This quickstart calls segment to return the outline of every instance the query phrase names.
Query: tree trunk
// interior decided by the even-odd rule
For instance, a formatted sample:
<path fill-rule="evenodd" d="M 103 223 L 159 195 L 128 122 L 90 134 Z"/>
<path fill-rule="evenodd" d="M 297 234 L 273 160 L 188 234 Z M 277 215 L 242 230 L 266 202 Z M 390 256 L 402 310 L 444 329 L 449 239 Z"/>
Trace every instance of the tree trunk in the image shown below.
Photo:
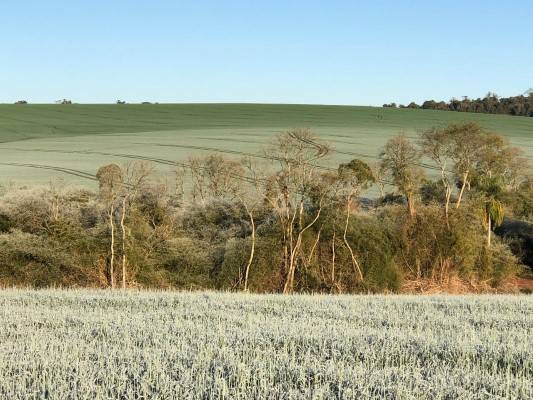
<path fill-rule="evenodd" d="M 114 209 L 113 204 L 111 204 L 110 209 L 109 218 L 111 234 L 111 239 L 110 248 L 111 252 L 110 265 L 110 272 L 109 270 L 110 276 L 111 288 L 113 289 L 115 288 L 114 271 L 114 261 L 115 257 L 114 244 L 115 240 L 114 233 L 114 221 L 113 223 L 114 215 Z"/>
<path fill-rule="evenodd" d="M 463 175 L 463 180 L 461 188 L 457 201 L 456 205 L 456 209 L 460 208 L 459 207 L 463 196 L 464 190 L 467 184 L 468 174 L 469 176 L 469 171 L 466 171 Z"/>
<path fill-rule="evenodd" d="M 487 247 L 490 248 L 491 244 L 491 226 L 492 228 L 491 218 L 489 214 L 488 218 L 487 235 Z"/>
<path fill-rule="evenodd" d="M 315 241 L 311 249 L 309 256 L 307 260 L 307 266 L 309 266 L 313 257 L 315 251 L 318 244 L 319 243 L 321 234 L 322 226 L 321 226 L 317 234 L 316 240 Z"/>
<path fill-rule="evenodd" d="M 245 203 L 243 201 L 243 204 L 249 216 L 251 224 L 252 230 L 252 236 L 251 234 L 252 241 L 250 254 L 248 262 L 245 270 L 244 291 L 247 292 L 248 290 L 248 280 L 249 272 L 251 265 L 253 261 L 255 250 L 255 225 L 254 221 L 253 214 L 249 209 Z"/>
<path fill-rule="evenodd" d="M 384 184 L 380 183 L 378 183 L 379 188 L 381 197 L 383 199 L 385 196 L 384 188 Z"/>
<path fill-rule="evenodd" d="M 446 162 L 440 164 L 441 166 L 441 179 L 443 184 L 445 188 L 445 219 L 447 227 L 449 228 L 449 205 L 452 192 L 452 189 L 448 178 L 447 177 L 445 167 L 446 169 Z"/>
<path fill-rule="evenodd" d="M 354 272 L 356 272 L 359 276 L 360 281 L 362 282 L 363 280 L 363 275 L 361 270 L 359 264 L 356 259 L 353 251 L 347 239 L 347 232 L 349 224 L 350 217 L 351 215 L 351 205 L 352 199 L 348 198 L 347 204 L 345 224 L 344 232 L 343 237 L 344 242 L 350 253 L 352 262 L 354 268 Z"/>
<path fill-rule="evenodd" d="M 126 256 L 126 231 L 125 227 L 126 203 L 126 196 L 124 196 L 122 203 L 122 211 L 120 223 L 121 227 L 122 235 L 122 289 L 126 289 L 126 261 L 127 263 Z"/>
<path fill-rule="evenodd" d="M 335 268 L 336 254 L 335 245 L 336 235 L 336 231 L 334 230 L 333 234 L 331 247 L 332 249 L 332 261 L 331 274 L 332 288 L 334 287 L 335 281 Z"/>
<path fill-rule="evenodd" d="M 292 293 L 294 286 L 294 279 L 296 267 L 296 256 L 301 246 L 303 234 L 316 223 L 320 216 L 322 208 L 322 199 L 321 201 L 317 213 L 312 221 L 298 232 L 296 243 L 292 247 L 292 240 L 291 240 L 290 268 L 284 288 L 283 293 Z M 300 205 L 300 213 L 303 213 L 303 201 Z M 295 219 L 293 218 L 291 226 L 293 224 Z M 291 235 L 291 239 L 292 239 L 292 234 Z"/>
<path fill-rule="evenodd" d="M 413 194 L 410 193 L 406 195 L 408 210 L 410 217 L 412 217 L 414 216 L 416 211 L 414 201 Z"/>
<path fill-rule="evenodd" d="M 445 210 L 445 216 L 447 227 L 450 228 L 449 221 L 449 207 L 452 190 L 450 186 L 448 184 L 446 187 Z"/>
<path fill-rule="evenodd" d="M 293 284 L 295 267 L 295 256 L 299 246 L 300 234 L 298 236 L 296 243 L 294 241 L 294 224 L 296 220 L 296 216 L 300 213 L 299 222 L 301 225 L 301 215 L 303 212 L 303 201 L 301 201 L 298 209 L 295 209 L 293 214 L 290 218 L 288 229 L 289 244 L 288 265 L 287 275 L 283 291 L 284 294 L 292 292 L 293 288 Z"/>

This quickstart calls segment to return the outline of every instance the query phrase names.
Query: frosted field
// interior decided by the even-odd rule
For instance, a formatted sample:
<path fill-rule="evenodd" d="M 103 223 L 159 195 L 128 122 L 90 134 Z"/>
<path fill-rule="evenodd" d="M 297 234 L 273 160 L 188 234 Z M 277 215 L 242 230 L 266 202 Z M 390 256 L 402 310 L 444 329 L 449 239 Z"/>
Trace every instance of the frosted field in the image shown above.
<path fill-rule="evenodd" d="M 0 293 L 0 399 L 211 399 L 370 399 L 530 399 L 533 395 L 533 296 L 426 296 L 296 296 L 205 293 L 154 293 L 87 291 L 45 291 L 5 290 Z"/>

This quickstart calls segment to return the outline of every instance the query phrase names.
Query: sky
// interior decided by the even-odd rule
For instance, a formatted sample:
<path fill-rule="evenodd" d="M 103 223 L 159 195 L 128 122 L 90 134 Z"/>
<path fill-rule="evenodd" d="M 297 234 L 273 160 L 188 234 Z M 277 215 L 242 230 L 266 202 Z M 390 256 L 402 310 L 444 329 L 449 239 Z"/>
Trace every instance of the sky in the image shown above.
<path fill-rule="evenodd" d="M 465 95 L 479 97 L 491 91 L 503 96 L 520 94 L 533 86 L 533 1 L 527 0 L 411 1 L 307 1 L 275 0 L 266 1 L 74 0 L 0 0 L 0 102 L 12 102 L 22 99 L 37 103 L 49 103 L 64 97 L 80 103 L 110 103 L 120 99 L 130 102 L 150 101 L 179 103 L 192 102 L 228 102 L 380 105 L 386 102 L 406 103 L 428 99 L 444 100 Z"/>

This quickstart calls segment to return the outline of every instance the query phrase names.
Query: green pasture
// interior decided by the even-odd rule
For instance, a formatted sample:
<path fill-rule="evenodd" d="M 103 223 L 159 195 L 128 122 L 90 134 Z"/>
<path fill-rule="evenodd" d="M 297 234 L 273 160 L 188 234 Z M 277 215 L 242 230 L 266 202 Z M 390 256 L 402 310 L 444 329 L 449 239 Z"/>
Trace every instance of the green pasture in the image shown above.
<path fill-rule="evenodd" d="M 142 159 L 154 162 L 161 174 L 165 174 L 190 155 L 197 155 L 211 151 L 219 151 L 234 157 L 245 155 L 261 155 L 263 149 L 273 135 L 291 128 L 308 127 L 333 144 L 336 150 L 330 164 L 356 157 L 372 160 L 378 155 L 379 149 L 389 137 L 402 131 L 412 137 L 421 129 L 452 122 L 475 121 L 489 129 L 509 137 L 513 144 L 522 148 L 529 159 L 533 158 L 533 118 L 448 112 L 428 110 L 392 109 L 367 107 L 307 105 L 229 104 L 153 104 L 149 105 L 0 105 L 0 184 L 44 184 L 59 178 L 72 185 L 91 185 L 98 167 L 108 162 L 124 163 L 129 160 Z"/>

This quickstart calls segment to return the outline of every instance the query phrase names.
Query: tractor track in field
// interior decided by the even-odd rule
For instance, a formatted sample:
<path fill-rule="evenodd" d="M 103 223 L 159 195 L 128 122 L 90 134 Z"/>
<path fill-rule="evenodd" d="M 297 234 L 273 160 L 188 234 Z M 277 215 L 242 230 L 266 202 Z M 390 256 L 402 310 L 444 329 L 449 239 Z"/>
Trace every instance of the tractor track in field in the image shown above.
<path fill-rule="evenodd" d="M 39 149 L 31 149 L 7 147 L 2 147 L 3 150 L 11 150 L 29 152 L 42 152 L 66 154 L 74 154 L 99 155 L 124 158 L 136 160 L 148 161 L 164 165 L 186 168 L 190 168 L 189 164 L 156 157 L 145 156 L 136 154 L 122 153 L 103 152 L 88 150 L 69 150 Z M 221 153 L 245 157 L 268 160 L 273 158 L 264 154 L 246 152 L 242 151 L 203 146 L 155 143 L 149 143 L 151 146 L 170 147 Z M 379 159 L 379 157 L 362 153 L 338 150 L 332 150 L 338 154 L 366 158 Z M 71 170 L 70 174 L 75 174 L 71 171 L 80 172 L 72 169 L 49 166 L 41 166 L 52 170 L 54 169 L 61 172 L 70 173 L 64 171 Z M 439 168 L 423 163 L 415 163 L 414 165 L 427 169 L 439 171 Z M 315 165 L 320 169 L 328 171 L 336 171 L 336 168 L 319 165 Z M 147 143 L 138 142 L 134 142 L 130 144 L 146 146 Z M 19 166 L 30 166 L 30 164 L 19 164 Z M 382 180 L 383 183 L 390 184 L 390 182 Z M 40 168 L 35 163 L 34 168 Z M 249 180 L 245 177 L 239 177 L 245 180 Z M 11 163 L 13 167 L 18 163 Z M 9 165 L 5 162 L 4 165 Z"/>
<path fill-rule="evenodd" d="M 168 144 L 154 143 L 150 143 L 150 145 L 165 147 L 172 147 L 205 151 L 209 151 L 222 153 L 252 157 L 254 158 L 271 159 L 269 156 L 255 153 L 244 152 L 235 150 L 224 149 L 202 146 L 188 145 Z M 335 148 L 334 152 L 338 154 L 354 156 L 364 158 L 379 159 L 379 156 L 369 155 L 367 154 L 354 152 L 337 150 Z M 414 163 L 412 164 L 426 169 L 440 171 L 440 169 L 436 167 L 429 164 L 423 163 Z M 134 142 L 131 144 L 142 145 L 146 145 L 146 143 Z M 334 170 L 334 168 L 322 167 L 329 170 Z"/>
<path fill-rule="evenodd" d="M 72 151 L 41 149 L 28 149 L 10 148 L 10 150 L 33 152 L 46 152 L 66 154 L 90 154 L 101 155 L 131 159 L 135 160 L 148 161 L 160 164 L 188 169 L 189 169 L 191 164 L 164 159 L 131 154 L 88 151 Z M 85 172 L 73 169 L 47 165 L 24 163 L 4 163 L 0 162 L 0 165 L 37 168 L 42 169 L 46 169 L 64 173 L 96 181 L 96 176 Z M 252 183 L 255 181 L 267 181 L 263 178 L 253 178 L 243 175 L 233 174 L 232 176 L 237 179 L 247 182 Z M 336 168 L 328 167 L 317 165 L 319 169 L 330 171 L 336 171 Z M 385 181 L 381 181 L 386 184 L 392 184 L 389 182 Z M 268 159 L 265 155 L 263 158 Z"/>
<path fill-rule="evenodd" d="M 102 155 L 125 158 L 144 161 L 148 161 L 169 166 L 181 167 L 186 169 L 190 169 L 190 164 L 163 159 L 137 155 L 116 153 L 111 153 L 88 151 L 64 151 L 40 149 L 13 149 L 13 150 L 45 152 L 54 152 L 68 154 L 93 154 Z M 0 165 L 46 169 L 64 173 L 92 180 L 97 181 L 96 176 L 83 171 L 49 165 L 45 165 L 28 163 L 10 163 L 0 162 Z M 237 179 L 251 183 L 253 183 L 253 179 L 249 177 L 241 175 L 233 174 L 232 176 Z M 261 180 L 259 177 L 257 180 Z"/>
<path fill-rule="evenodd" d="M 0 165 L 20 167 L 24 167 L 40 169 L 51 170 L 79 177 L 86 179 L 91 179 L 89 180 L 98 181 L 95 175 L 82 171 L 69 168 L 59 167 L 50 165 L 46 165 L 29 163 L 12 163 L 0 162 Z"/>

